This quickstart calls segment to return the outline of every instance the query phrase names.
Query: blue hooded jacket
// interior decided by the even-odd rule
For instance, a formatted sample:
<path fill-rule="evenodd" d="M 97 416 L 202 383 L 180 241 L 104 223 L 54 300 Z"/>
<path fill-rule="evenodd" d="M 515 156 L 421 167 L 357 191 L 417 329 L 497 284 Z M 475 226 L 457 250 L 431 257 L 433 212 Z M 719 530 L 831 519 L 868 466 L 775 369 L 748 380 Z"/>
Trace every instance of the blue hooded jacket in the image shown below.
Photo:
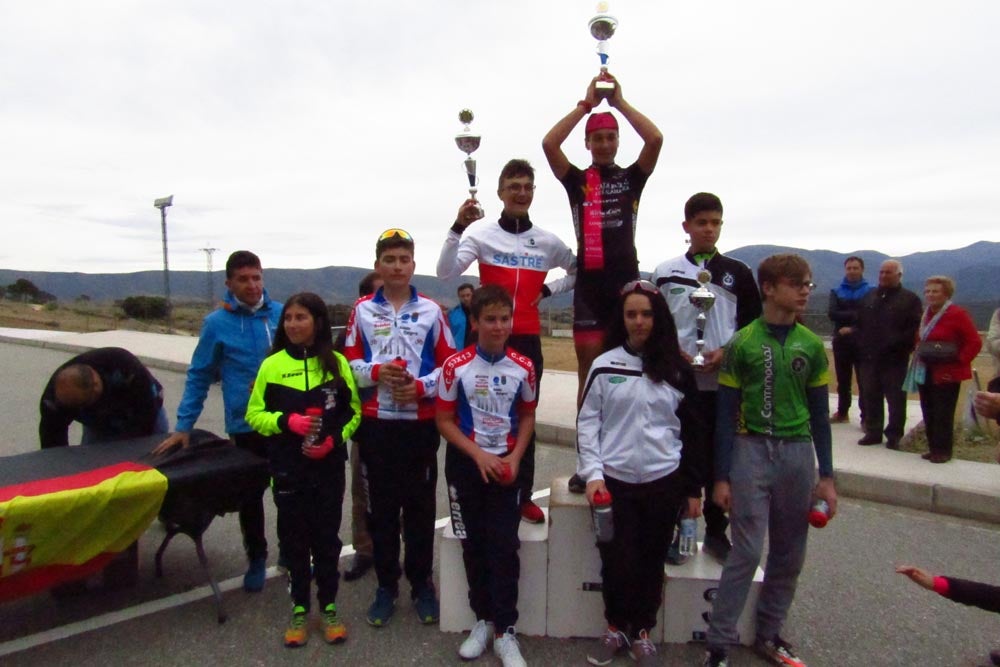
<path fill-rule="evenodd" d="M 221 379 L 227 434 L 245 433 L 254 431 L 244 419 L 252 386 L 262 360 L 269 354 L 275 333 L 280 323 L 282 304 L 271 300 L 265 288 L 263 295 L 263 305 L 255 312 L 251 312 L 237 301 L 231 291 L 226 292 L 222 306 L 205 317 L 198 342 L 189 367 L 183 396 L 178 408 L 176 427 L 177 432 L 190 432 L 201 414 L 209 388 L 214 381 Z"/>

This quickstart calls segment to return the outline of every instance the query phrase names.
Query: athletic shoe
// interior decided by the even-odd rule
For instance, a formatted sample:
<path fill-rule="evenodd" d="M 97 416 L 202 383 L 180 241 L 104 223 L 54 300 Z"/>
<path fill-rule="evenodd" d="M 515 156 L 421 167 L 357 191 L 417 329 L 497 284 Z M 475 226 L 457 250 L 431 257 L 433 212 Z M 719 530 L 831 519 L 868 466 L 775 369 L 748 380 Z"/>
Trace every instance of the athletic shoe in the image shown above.
<path fill-rule="evenodd" d="M 731 542 L 724 533 L 720 535 L 706 533 L 703 545 L 703 550 L 717 560 L 720 564 L 724 564 L 732 548 Z"/>
<path fill-rule="evenodd" d="M 863 446 L 868 446 L 881 444 L 882 440 L 881 436 L 875 435 L 866 435 L 858 440 L 856 444 Z"/>
<path fill-rule="evenodd" d="M 338 616 L 335 604 L 331 603 L 327 604 L 323 612 L 324 638 L 326 642 L 332 644 L 343 643 L 347 638 L 347 631 L 345 626 Z"/>
<path fill-rule="evenodd" d="M 756 640 L 753 648 L 759 655 L 773 664 L 795 667 L 805 667 L 805 663 L 795 655 L 793 647 L 787 642 L 776 635 L 771 639 L 765 640 L 758 637 Z"/>
<path fill-rule="evenodd" d="M 655 645 L 648 637 L 648 632 L 645 630 L 641 630 L 638 638 L 632 641 L 630 649 L 630 655 L 638 667 L 651 667 L 658 664 L 657 655 L 657 651 Z"/>
<path fill-rule="evenodd" d="M 531 500 L 527 500 L 521 504 L 521 517 L 523 521 L 535 524 L 540 524 L 544 522 L 545 516 L 540 507 Z"/>
<path fill-rule="evenodd" d="M 493 650 L 496 656 L 501 659 L 503 667 L 526 667 L 526 663 L 521 655 L 515 630 L 512 625 L 500 636 L 494 638 L 493 646 Z"/>
<path fill-rule="evenodd" d="M 610 664 L 618 653 L 624 649 L 629 647 L 629 642 L 626 636 L 621 631 L 609 626 L 604 635 L 600 638 L 599 643 L 588 652 L 587 659 L 588 663 L 593 665 L 602 666 Z"/>
<path fill-rule="evenodd" d="M 575 494 L 581 494 L 585 492 L 586 484 L 584 480 L 577 474 L 573 474 L 568 481 L 568 491 Z"/>
<path fill-rule="evenodd" d="M 369 624 L 375 627 L 382 627 L 386 625 L 394 612 L 397 594 L 384 587 L 378 587 L 373 601 L 368 610 L 366 619 Z"/>
<path fill-rule="evenodd" d="M 243 583 L 243 587 L 246 592 L 259 592 L 263 590 L 266 579 L 266 558 L 255 558 L 250 561 L 248 569 L 244 576 Z"/>
<path fill-rule="evenodd" d="M 945 463 L 951 460 L 952 456 L 948 454 L 942 453 L 935 453 L 928 459 L 931 463 L 938 464 Z"/>
<path fill-rule="evenodd" d="M 847 412 L 842 412 L 844 413 L 838 411 L 830 415 L 829 419 L 830 423 L 849 423 L 850 420 Z"/>
<path fill-rule="evenodd" d="M 436 593 L 433 584 L 427 584 L 416 591 L 413 600 L 413 605 L 420 622 L 424 624 L 431 624 L 439 621 L 440 607 L 439 602 L 436 597 Z"/>
<path fill-rule="evenodd" d="M 490 640 L 494 635 L 494 625 L 483 620 L 479 620 L 473 627 L 468 636 L 463 642 L 459 648 L 458 653 L 461 658 L 465 660 L 473 660 L 481 656 L 486 650 Z"/>
<path fill-rule="evenodd" d="M 307 626 L 308 616 L 308 612 L 303 606 L 298 605 L 294 606 L 289 625 L 284 633 L 284 644 L 286 647 L 293 648 L 304 646 L 307 642 L 308 638 L 308 630 Z"/>
<path fill-rule="evenodd" d="M 724 651 L 718 650 L 710 650 L 705 652 L 705 657 L 703 663 L 703 667 L 728 667 L 727 655 Z"/>

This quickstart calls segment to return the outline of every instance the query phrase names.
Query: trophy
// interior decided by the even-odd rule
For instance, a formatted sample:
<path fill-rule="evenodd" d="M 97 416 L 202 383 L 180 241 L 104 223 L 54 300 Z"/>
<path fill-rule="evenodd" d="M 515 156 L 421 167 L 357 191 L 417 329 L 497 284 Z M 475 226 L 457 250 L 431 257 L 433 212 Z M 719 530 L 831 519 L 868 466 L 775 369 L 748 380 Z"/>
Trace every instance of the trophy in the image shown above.
<path fill-rule="evenodd" d="M 608 2 L 600 2 L 597 6 L 597 14 L 589 22 L 589 28 L 592 36 L 598 40 L 597 50 L 601 63 L 600 73 L 606 76 L 608 59 L 607 48 L 607 42 L 613 35 L 618 25 L 617 19 L 608 13 Z M 596 91 L 599 98 L 609 98 L 614 91 L 615 85 L 612 81 L 599 80 L 596 84 Z"/>
<path fill-rule="evenodd" d="M 463 109 L 459 114 L 459 119 L 464 125 L 464 130 L 455 136 L 456 143 L 460 149 L 468 155 L 464 161 L 465 169 L 468 178 L 470 198 L 476 200 L 477 187 L 476 160 L 470 155 L 479 148 L 481 136 L 472 132 L 469 126 L 475 117 L 470 109 Z M 483 209 L 477 200 L 476 207 L 478 213 L 476 220 L 483 218 L 485 214 Z"/>
<path fill-rule="evenodd" d="M 690 364 L 696 369 L 703 369 L 705 365 L 705 359 L 703 355 L 705 327 L 707 317 L 706 313 L 714 306 L 716 295 L 706 287 L 711 282 L 712 274 L 702 266 L 696 277 L 699 287 L 690 293 L 688 301 L 699 311 L 696 320 L 697 337 L 696 341 L 697 352 Z"/>

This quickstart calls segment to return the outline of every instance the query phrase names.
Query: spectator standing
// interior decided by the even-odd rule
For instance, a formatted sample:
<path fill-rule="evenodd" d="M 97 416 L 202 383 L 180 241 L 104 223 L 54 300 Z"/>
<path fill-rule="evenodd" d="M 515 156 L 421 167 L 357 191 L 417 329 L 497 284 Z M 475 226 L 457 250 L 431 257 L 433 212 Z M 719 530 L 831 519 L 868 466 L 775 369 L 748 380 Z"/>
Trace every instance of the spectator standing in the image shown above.
<path fill-rule="evenodd" d="M 458 302 L 449 312 L 449 325 L 458 351 L 475 342 L 475 333 L 472 327 L 472 321 L 470 308 L 474 290 L 474 286 L 469 283 L 462 283 L 457 289 Z"/>
<path fill-rule="evenodd" d="M 838 403 L 837 411 L 830 416 L 831 423 L 849 423 L 849 412 L 852 402 L 852 375 L 858 375 L 859 353 L 857 338 L 857 313 L 862 298 L 873 288 L 864 278 L 864 260 L 857 256 L 850 256 L 844 262 L 845 275 L 840 285 L 830 292 L 828 315 L 833 324 L 833 333 L 832 344 L 837 385 Z M 864 422 L 863 402 L 859 394 L 859 405 L 861 409 L 861 421 Z"/>

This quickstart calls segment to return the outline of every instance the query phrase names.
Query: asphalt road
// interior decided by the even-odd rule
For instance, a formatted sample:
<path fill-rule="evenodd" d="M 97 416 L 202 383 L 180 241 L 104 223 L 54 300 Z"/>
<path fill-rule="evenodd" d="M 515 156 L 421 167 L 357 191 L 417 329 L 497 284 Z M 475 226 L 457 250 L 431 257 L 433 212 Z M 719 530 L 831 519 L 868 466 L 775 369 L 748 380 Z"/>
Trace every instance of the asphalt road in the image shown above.
<path fill-rule="evenodd" d="M 280 576 L 270 579 L 263 594 L 247 595 L 237 586 L 245 566 L 235 516 L 217 519 L 205 535 L 206 549 L 216 577 L 235 588 L 224 595 L 229 621 L 217 625 L 211 598 L 198 594 L 205 581 L 190 543 L 180 536 L 171 544 L 164 560 L 167 577 L 157 580 L 153 571 L 153 556 L 163 529 L 155 523 L 140 542 L 140 582 L 134 589 L 110 593 L 100 592 L 61 602 L 45 594 L 0 605 L 0 665 L 288 665 L 325 660 L 374 665 L 459 664 L 455 651 L 462 637 L 419 624 L 410 610 L 405 587 L 391 626 L 377 631 L 364 624 L 364 613 L 375 586 L 373 573 L 356 583 L 342 583 L 338 603 L 350 631 L 348 643 L 331 648 L 314 636 L 308 646 L 294 651 L 282 648 L 280 638 L 290 605 Z M 845 499 L 839 516 L 825 529 L 812 531 L 807 562 L 785 633 L 812 667 L 903 665 L 985 665 L 988 650 L 1000 646 L 1000 620 L 993 614 L 957 605 L 919 588 L 893 572 L 894 564 L 910 562 L 957 576 L 1000 583 L 1000 541 L 997 526 Z M 33 450 L 37 445 L 37 400 L 50 372 L 70 354 L 0 343 L 0 363 L 5 381 L 0 386 L 0 455 Z M 529 664 L 582 665 L 589 641 L 522 637 L 523 652 Z M 552 477 L 573 468 L 573 453 L 567 448 L 540 446 L 536 489 L 544 489 Z M 703 647 L 696 645 L 660 646 L 664 665 L 700 665 Z M 183 374 L 154 371 L 165 387 L 171 416 L 183 386 Z M 214 389 L 200 427 L 222 432 L 220 398 Z M 765 664 L 742 648 L 733 654 L 733 665 Z M 267 505 L 274 563 L 273 505 Z M 349 520 L 343 521 L 341 538 L 350 544 Z M 444 516 L 443 482 L 439 487 L 439 516 Z M 500 664 L 490 655 L 477 662 L 489 665 Z M 186 603 L 178 597 L 186 594 L 197 599 Z M 631 664 L 623 657 L 616 664 Z"/>

